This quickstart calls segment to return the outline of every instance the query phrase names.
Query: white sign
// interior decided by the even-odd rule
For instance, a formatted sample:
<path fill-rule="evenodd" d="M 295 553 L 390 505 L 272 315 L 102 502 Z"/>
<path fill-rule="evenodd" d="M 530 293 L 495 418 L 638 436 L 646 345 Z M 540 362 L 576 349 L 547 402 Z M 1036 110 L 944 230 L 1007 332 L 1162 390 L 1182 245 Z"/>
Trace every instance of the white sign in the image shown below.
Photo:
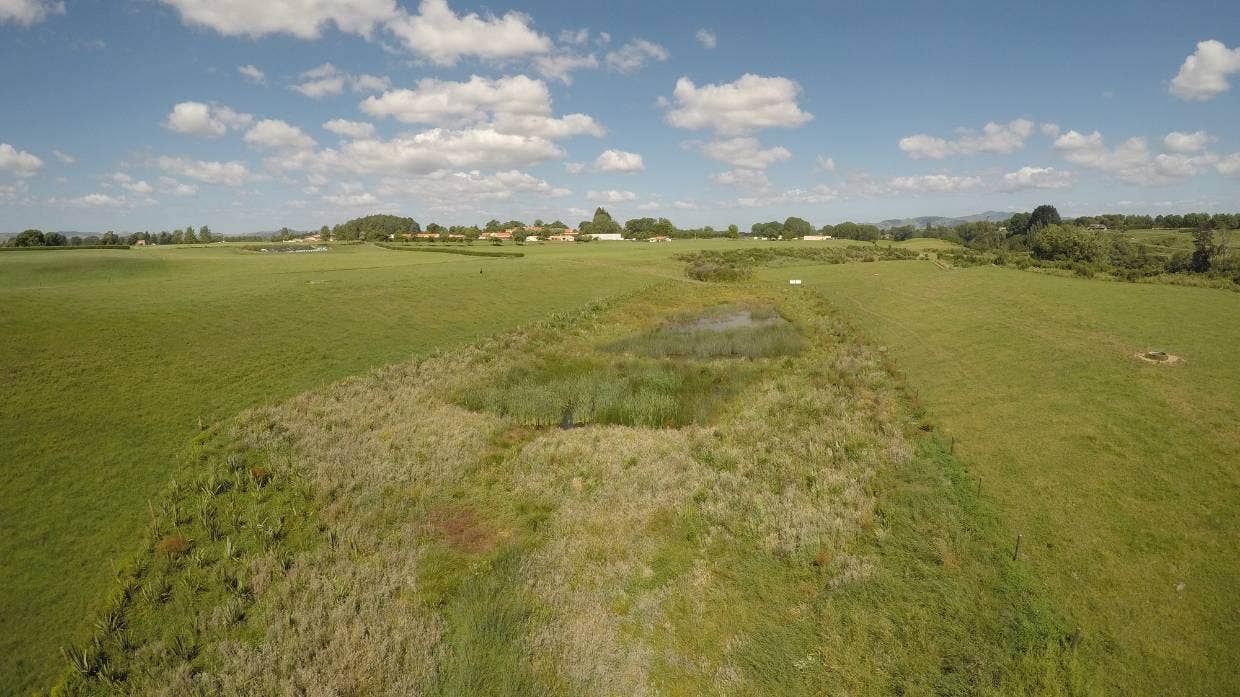
<path fill-rule="evenodd" d="M 790 279 L 789 282 L 790 285 L 800 285 L 802 284 L 802 280 L 800 279 Z"/>

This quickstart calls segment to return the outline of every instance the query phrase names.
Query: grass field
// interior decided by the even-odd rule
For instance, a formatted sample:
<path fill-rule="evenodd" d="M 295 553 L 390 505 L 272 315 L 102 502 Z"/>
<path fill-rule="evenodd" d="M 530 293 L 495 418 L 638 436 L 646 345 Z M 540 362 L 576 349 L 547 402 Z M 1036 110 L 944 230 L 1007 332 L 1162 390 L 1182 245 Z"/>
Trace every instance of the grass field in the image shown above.
<path fill-rule="evenodd" d="M 1240 298 L 1233 293 L 1155 285 L 1112 284 L 987 267 L 945 271 L 926 262 L 789 269 L 764 272 L 773 281 L 797 274 L 887 350 L 936 421 L 956 438 L 956 453 L 1000 505 L 1012 530 L 1023 536 L 1022 558 L 1053 590 L 1054 601 L 1082 628 L 1085 656 L 1100 667 L 1111 694 L 1228 694 L 1240 686 L 1240 581 L 1235 551 L 1240 538 L 1240 376 Z M 1155 347 L 1183 357 L 1183 363 L 1168 366 L 1145 363 L 1133 355 Z"/>
<path fill-rule="evenodd" d="M 394 251 L 359 244 L 311 254 L 263 255 L 228 246 L 0 254 L 0 447 L 8 454 L 0 498 L 0 694 L 43 687 L 64 665 L 59 646 L 103 631 L 111 653 L 150 686 L 185 686 L 191 670 L 214 674 L 217 688 L 252 693 L 265 678 L 248 670 L 360 692 L 493 693 L 840 693 L 1225 694 L 1240 683 L 1236 602 L 1240 440 L 1240 366 L 1230 352 L 1240 341 L 1240 296 L 1206 289 L 1110 283 L 985 267 L 948 271 L 918 260 L 766 269 L 757 283 L 729 288 L 686 281 L 675 253 L 764 243 L 720 241 L 524 245 L 519 260 Z M 719 301 L 780 310 L 806 339 L 667 335 L 667 322 Z M 593 403 L 578 419 L 601 424 L 559 433 L 544 427 L 582 394 Z M 1184 357 L 1176 366 L 1148 365 L 1132 355 L 1156 347 Z M 512 328 L 589 305 L 593 311 L 506 335 Z M 128 601 L 112 596 L 118 564 L 132 584 Z M 914 239 L 896 246 L 930 252 L 949 243 Z M 302 638 L 282 617 L 324 625 Z M 905 373 L 914 395 L 904 395 L 886 368 Z M 855 243 L 836 240 L 776 245 L 835 248 Z M 396 368 L 325 387 L 334 381 L 392 363 Z M 396 633 L 397 644 L 370 645 L 359 638 Z M 787 277 L 804 278 L 801 299 L 785 287 Z M 1019 562 L 1009 563 L 1015 535 L 1023 536 Z"/>
<path fill-rule="evenodd" d="M 1091 676 L 1076 660 L 1069 629 L 1046 603 L 1039 584 L 1006 556 L 1006 532 L 933 431 L 917 420 L 877 352 L 856 340 L 813 296 L 670 281 L 632 297 L 340 383 L 237 418 L 204 434 L 190 448 L 185 479 L 161 496 L 138 552 L 96 622 L 93 642 L 79 643 L 62 685 L 68 694 L 108 694 L 115 680 L 129 693 L 526 695 L 763 694 L 1066 694 L 1089 687 Z M 455 403 L 463 385 L 526 390 L 505 377 L 536 363 L 547 379 L 607 385 L 616 373 L 617 346 L 646 368 L 749 374 L 739 392 L 727 383 L 655 381 L 624 398 L 642 404 L 661 396 L 688 404 L 722 398 L 727 407 L 700 421 L 670 429 L 634 418 L 567 429 L 534 426 L 486 407 L 470 411 Z M 786 333 L 773 321 L 718 346 L 704 340 L 678 342 L 694 350 L 637 357 L 642 349 L 666 347 L 656 327 L 705 325 L 736 314 L 737 302 L 771 318 L 771 304 L 805 339 L 794 356 L 787 341 L 765 345 L 756 332 Z"/>
<path fill-rule="evenodd" d="M 441 346 L 470 340 L 649 283 L 648 265 L 628 259 L 648 251 L 616 248 L 612 265 L 564 260 L 551 248 L 536 259 L 478 259 L 453 255 L 392 252 L 367 246 L 339 247 L 321 254 L 263 255 L 228 247 L 34 252 L 0 255 L 0 451 L 5 453 L 0 516 L 0 692 L 19 692 L 48 678 L 61 661 L 59 647 L 96 602 L 118 556 L 132 548 L 149 500 L 173 475 L 174 456 L 199 427 L 260 404 Z M 674 274 L 676 265 L 666 262 L 661 272 Z"/>

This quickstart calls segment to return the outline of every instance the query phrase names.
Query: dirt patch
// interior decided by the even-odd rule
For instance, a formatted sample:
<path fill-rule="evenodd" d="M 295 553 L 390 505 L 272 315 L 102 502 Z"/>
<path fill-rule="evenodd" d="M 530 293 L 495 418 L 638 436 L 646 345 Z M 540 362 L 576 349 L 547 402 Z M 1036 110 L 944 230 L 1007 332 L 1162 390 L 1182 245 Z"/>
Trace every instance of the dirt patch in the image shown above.
<path fill-rule="evenodd" d="M 1182 357 L 1164 352 L 1160 351 L 1149 351 L 1147 352 L 1141 352 L 1134 354 L 1136 358 L 1148 363 L 1164 365 L 1170 365 L 1182 362 Z"/>
<path fill-rule="evenodd" d="M 428 526 L 449 545 L 459 551 L 474 554 L 487 552 L 495 548 L 499 541 L 500 535 L 496 529 L 470 508 L 442 508 L 432 511 L 428 518 Z"/>

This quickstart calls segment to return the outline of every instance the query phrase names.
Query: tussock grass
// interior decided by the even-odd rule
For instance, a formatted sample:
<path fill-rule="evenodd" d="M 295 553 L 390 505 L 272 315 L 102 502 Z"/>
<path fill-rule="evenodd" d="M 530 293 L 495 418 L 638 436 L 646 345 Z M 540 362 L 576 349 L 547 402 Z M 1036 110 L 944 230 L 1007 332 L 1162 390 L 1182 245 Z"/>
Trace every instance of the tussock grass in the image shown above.
<path fill-rule="evenodd" d="M 538 324 L 461 350 L 399 365 L 247 414 L 203 437 L 193 484 L 175 486 L 152 518 L 151 545 L 174 528 L 195 539 L 210 539 L 208 519 L 218 520 L 221 538 L 177 560 L 159 559 L 149 545 L 119 582 L 121 588 L 146 587 L 152 572 L 172 585 L 171 597 L 118 604 L 127 644 L 98 631 L 107 660 L 85 653 L 86 673 L 68 665 L 62 686 L 68 694 L 106 694 L 100 664 L 116 667 L 128 693 L 544 695 L 773 694 L 1070 694 L 1083 684 L 1060 619 L 1042 604 L 1036 583 L 1002 555 L 1007 536 L 934 435 L 923 432 L 880 356 L 854 339 L 807 294 L 765 295 L 806 338 L 801 353 L 774 358 L 690 361 L 618 357 L 594 348 L 651 330 L 651 318 L 687 316 L 724 303 L 750 303 L 758 290 L 683 283 Z M 526 428 L 517 414 L 465 409 L 456 402 L 472 385 L 550 384 L 573 374 L 596 386 L 621 363 L 678 399 L 700 399 L 701 391 L 677 392 L 676 371 L 752 370 L 708 421 L 687 420 L 679 429 L 616 424 L 569 430 Z M 247 474 L 256 465 L 273 474 L 261 488 Z M 212 495 L 211 476 L 231 481 Z M 566 354 L 568 368 L 542 362 Z"/>

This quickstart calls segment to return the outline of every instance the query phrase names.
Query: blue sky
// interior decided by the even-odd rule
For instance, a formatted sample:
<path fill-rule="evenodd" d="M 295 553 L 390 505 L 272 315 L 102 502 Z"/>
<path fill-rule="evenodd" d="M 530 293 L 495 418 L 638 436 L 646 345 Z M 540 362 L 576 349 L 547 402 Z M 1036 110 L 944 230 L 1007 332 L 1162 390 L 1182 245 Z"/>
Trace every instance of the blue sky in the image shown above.
<path fill-rule="evenodd" d="M 478 3 L 440 0 L 0 0 L 0 80 L 7 108 L 0 110 L 0 229 L 155 230 L 205 224 L 226 233 L 318 226 L 373 212 L 391 212 L 443 223 L 483 222 L 491 217 L 579 221 L 601 204 L 619 218 L 663 215 L 683 226 L 741 224 L 796 215 L 817 223 L 1024 209 L 1049 201 L 1068 214 L 1240 209 L 1240 3 L 924 3 Z"/>

